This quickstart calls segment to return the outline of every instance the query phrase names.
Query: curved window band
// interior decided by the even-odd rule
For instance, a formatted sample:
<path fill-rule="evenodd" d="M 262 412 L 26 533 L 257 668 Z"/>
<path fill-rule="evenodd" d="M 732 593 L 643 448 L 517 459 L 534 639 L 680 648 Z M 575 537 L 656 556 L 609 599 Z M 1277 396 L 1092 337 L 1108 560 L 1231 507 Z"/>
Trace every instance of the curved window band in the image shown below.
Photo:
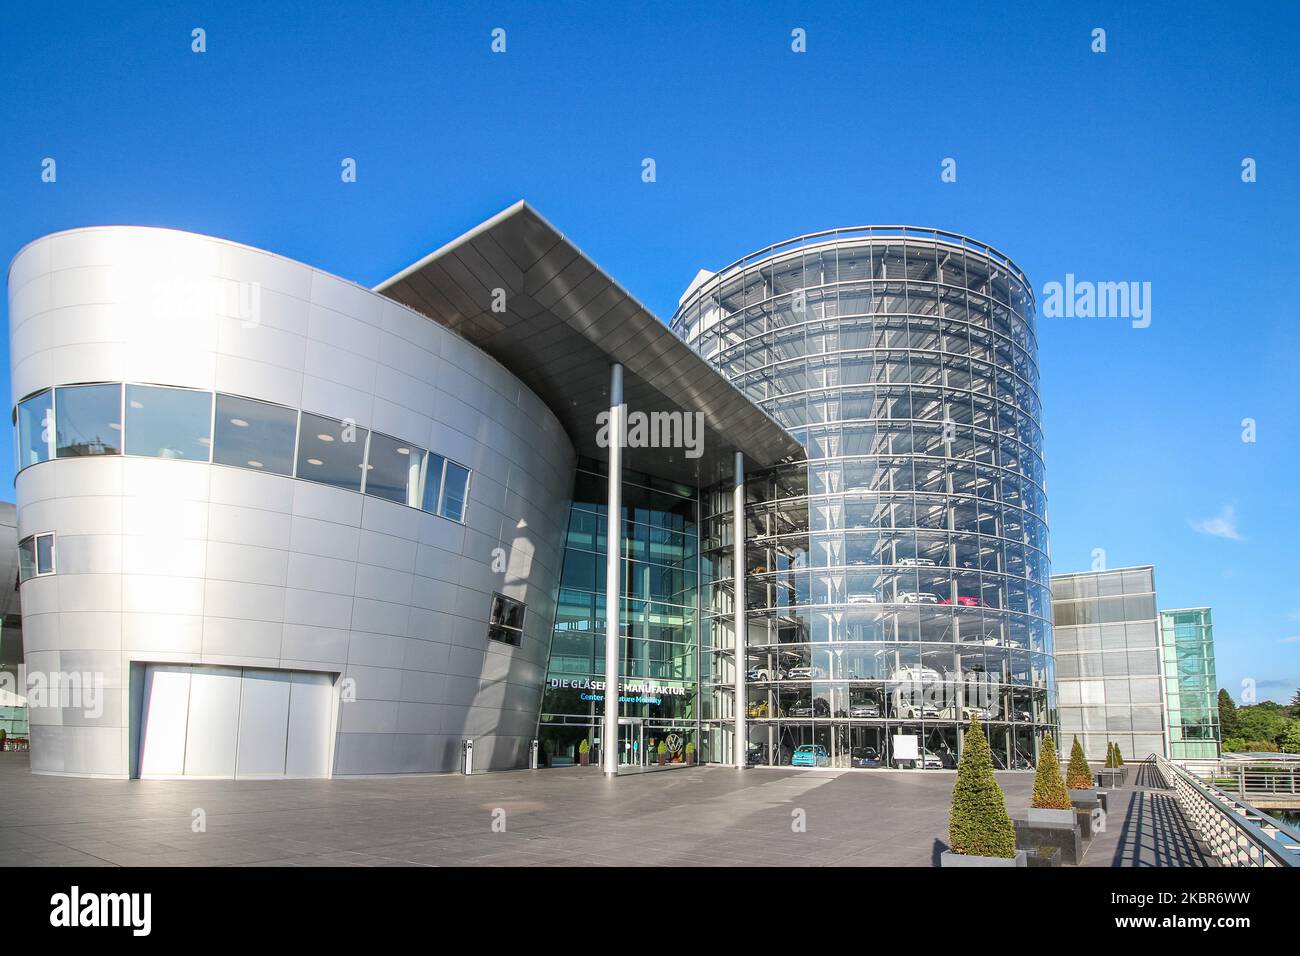
<path fill-rule="evenodd" d="M 13 412 L 17 452 L 16 471 L 56 458 L 122 455 L 217 464 L 316 482 L 388 500 L 464 524 L 471 470 L 443 456 L 355 424 L 260 400 L 197 389 L 147 384 L 95 383 L 49 387 L 20 400 Z"/>

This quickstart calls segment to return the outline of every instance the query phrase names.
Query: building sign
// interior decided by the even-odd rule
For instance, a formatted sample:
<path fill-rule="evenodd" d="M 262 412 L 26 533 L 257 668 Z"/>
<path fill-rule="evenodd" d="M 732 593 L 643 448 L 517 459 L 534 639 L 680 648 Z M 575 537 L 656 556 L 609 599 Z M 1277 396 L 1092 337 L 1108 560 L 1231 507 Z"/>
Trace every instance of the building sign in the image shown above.
<path fill-rule="evenodd" d="M 917 735 L 909 734 L 895 734 L 893 738 L 893 756 L 895 760 L 914 760 L 919 759 L 919 739 Z"/>
<path fill-rule="evenodd" d="M 672 696 L 687 696 L 689 692 L 688 688 L 678 685 L 666 685 L 653 681 L 634 682 L 619 681 L 620 694 L 641 693 L 648 693 Z M 588 678 L 571 679 L 551 678 L 548 684 L 554 689 L 572 689 L 591 690 L 603 693 L 605 686 L 605 681 Z"/>
<path fill-rule="evenodd" d="M 664 696 L 675 697 L 687 697 L 690 693 L 687 687 L 676 685 L 667 685 L 652 681 L 631 682 L 619 681 L 620 703 L 644 704 L 662 705 Z M 567 679 L 563 678 L 551 678 L 548 682 L 552 690 L 576 689 L 581 691 L 580 700 L 601 703 L 604 699 L 605 681 L 588 678 Z"/>

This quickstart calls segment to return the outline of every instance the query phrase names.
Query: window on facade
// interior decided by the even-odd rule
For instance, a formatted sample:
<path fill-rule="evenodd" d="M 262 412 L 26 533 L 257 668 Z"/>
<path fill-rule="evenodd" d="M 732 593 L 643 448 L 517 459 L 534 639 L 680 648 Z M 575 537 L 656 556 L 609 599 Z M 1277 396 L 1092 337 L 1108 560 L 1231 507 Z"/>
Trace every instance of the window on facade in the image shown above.
<path fill-rule="evenodd" d="M 19 449 L 19 459 L 17 466 L 19 470 L 29 465 L 49 460 L 53 456 L 54 434 L 53 409 L 53 390 L 47 390 L 20 403 L 17 412 L 17 425 Z"/>
<path fill-rule="evenodd" d="M 214 463 L 284 475 L 292 475 L 295 431 L 297 426 L 297 414 L 295 410 L 268 403 L 219 394 L 216 399 L 215 436 L 212 459 Z"/>
<path fill-rule="evenodd" d="M 310 414 L 303 412 L 298 444 L 297 477 L 345 490 L 360 491 L 368 430 L 352 423 Z"/>
<path fill-rule="evenodd" d="M 393 501 L 463 523 L 466 510 L 470 469 L 390 435 L 372 434 L 364 427 L 267 402 L 191 389 L 152 385 L 98 384 L 50 388 L 19 403 L 14 411 L 18 469 L 55 457 L 123 454 L 166 459 L 202 461 L 296 477 Z"/>
<path fill-rule="evenodd" d="M 116 384 L 57 387 L 55 399 L 56 453 L 59 458 L 85 456 L 116 455 L 121 453 L 121 385 Z"/>
<path fill-rule="evenodd" d="M 209 460 L 212 402 L 212 393 L 188 389 L 133 385 L 126 385 L 126 453 L 130 455 L 205 462 Z"/>
<path fill-rule="evenodd" d="M 371 433 L 366 472 L 365 494 L 417 508 L 421 505 L 421 476 L 424 465 L 425 451 L 409 443 L 405 443 L 385 435 Z"/>
<path fill-rule="evenodd" d="M 489 624 L 489 639 L 520 647 L 522 643 L 525 604 L 495 593 L 492 602 Z"/>
<path fill-rule="evenodd" d="M 438 514 L 456 521 L 462 521 L 464 516 L 469 476 L 469 470 L 451 461 L 447 461 L 440 505 Z"/>
<path fill-rule="evenodd" d="M 54 549 L 54 533 L 45 533 L 27 537 L 19 542 L 19 581 L 25 581 L 33 577 L 53 574 L 55 570 Z"/>
<path fill-rule="evenodd" d="M 445 466 L 445 458 L 430 451 L 427 456 L 422 477 L 422 510 L 431 513 L 438 514 L 438 505 L 441 495 L 443 474 Z"/>

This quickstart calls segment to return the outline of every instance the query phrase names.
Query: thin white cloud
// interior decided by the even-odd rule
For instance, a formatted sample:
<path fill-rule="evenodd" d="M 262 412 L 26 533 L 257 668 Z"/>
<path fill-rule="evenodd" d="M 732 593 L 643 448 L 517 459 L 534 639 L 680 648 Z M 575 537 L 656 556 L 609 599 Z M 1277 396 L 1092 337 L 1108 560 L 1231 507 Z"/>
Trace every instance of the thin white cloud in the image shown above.
<path fill-rule="evenodd" d="M 1195 531 L 1212 536 L 1238 541 L 1243 539 L 1237 528 L 1237 520 L 1235 512 L 1235 507 L 1231 504 L 1225 504 L 1217 516 L 1196 521 L 1189 521 L 1190 525 Z"/>
<path fill-rule="evenodd" d="M 1296 635 L 1283 638 L 1278 640 L 1278 643 L 1300 643 L 1300 635 Z"/>

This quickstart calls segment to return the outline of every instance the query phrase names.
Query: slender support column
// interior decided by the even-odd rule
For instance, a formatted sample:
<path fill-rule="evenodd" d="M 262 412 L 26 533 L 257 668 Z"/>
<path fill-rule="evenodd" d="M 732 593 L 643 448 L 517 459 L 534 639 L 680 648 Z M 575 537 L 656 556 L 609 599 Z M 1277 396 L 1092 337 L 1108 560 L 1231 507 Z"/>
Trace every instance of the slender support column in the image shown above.
<path fill-rule="evenodd" d="M 611 365 L 609 390 L 607 532 L 605 680 L 602 749 L 603 772 L 607 776 L 616 776 L 618 768 L 618 731 L 620 684 L 621 606 L 621 551 L 622 533 L 621 508 L 623 418 L 624 414 L 623 365 L 616 363 Z"/>
<path fill-rule="evenodd" d="M 745 767 L 748 750 L 746 714 L 747 704 L 746 673 L 747 641 L 745 606 L 745 525 L 744 514 L 745 494 L 743 453 L 736 451 L 734 463 L 733 517 L 734 628 L 735 634 L 735 670 L 734 763 L 737 768 Z"/>

